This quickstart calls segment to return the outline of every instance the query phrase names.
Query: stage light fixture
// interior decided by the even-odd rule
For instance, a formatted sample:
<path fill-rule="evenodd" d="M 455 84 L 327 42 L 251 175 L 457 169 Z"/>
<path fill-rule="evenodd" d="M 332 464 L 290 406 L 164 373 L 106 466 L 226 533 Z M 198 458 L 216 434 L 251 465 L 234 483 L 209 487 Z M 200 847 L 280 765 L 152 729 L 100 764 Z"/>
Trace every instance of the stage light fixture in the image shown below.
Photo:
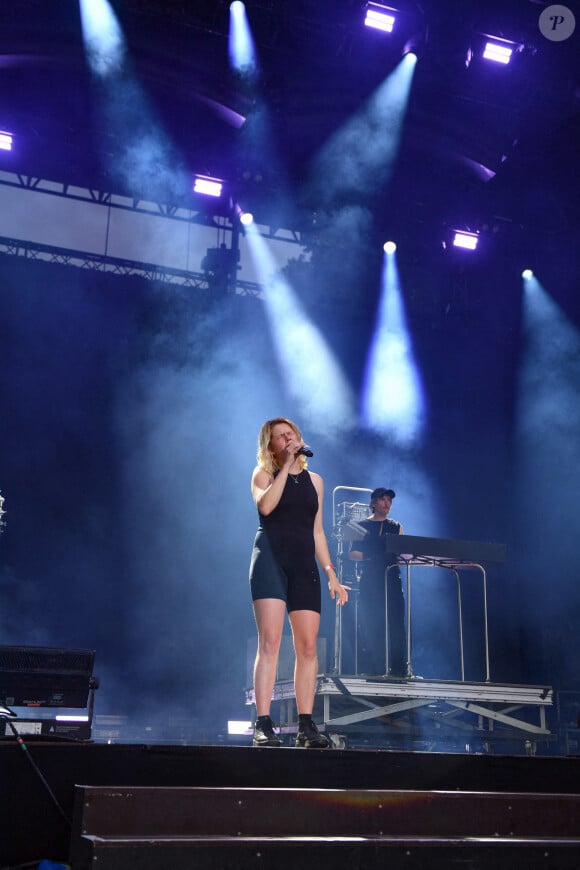
<path fill-rule="evenodd" d="M 522 274 L 522 278 L 525 280 L 530 280 L 534 277 L 534 273 L 531 269 L 527 268 L 523 270 Z"/>
<path fill-rule="evenodd" d="M 416 61 L 424 52 L 426 44 L 426 38 L 424 33 L 414 33 L 411 37 L 406 40 L 402 50 L 402 57 L 411 57 Z"/>
<path fill-rule="evenodd" d="M 454 232 L 453 241 L 453 246 L 472 251 L 477 248 L 479 237 L 477 233 L 458 230 Z"/>
<path fill-rule="evenodd" d="M 523 50 L 524 45 L 516 41 L 494 36 L 486 33 L 480 33 L 475 36 L 473 43 L 467 54 L 466 65 L 468 68 L 475 56 L 480 57 L 485 60 L 506 66 L 511 63 L 515 55 Z"/>
<path fill-rule="evenodd" d="M 385 32 L 391 33 L 394 28 L 396 20 L 396 14 L 397 10 L 391 8 L 380 4 L 369 2 L 366 7 L 365 21 L 364 22 L 366 26 Z"/>
<path fill-rule="evenodd" d="M 254 223 L 254 218 L 252 213 L 243 209 L 239 204 L 240 203 L 235 203 L 234 208 L 235 214 L 238 220 L 243 227 L 246 227 Z"/>
<path fill-rule="evenodd" d="M 386 254 L 394 254 L 397 248 L 397 246 L 395 242 L 390 240 L 384 243 L 383 249 Z"/>
<path fill-rule="evenodd" d="M 510 61 L 513 53 L 513 49 L 511 45 L 501 43 L 493 41 L 488 41 L 485 45 L 483 53 L 484 58 L 495 62 L 507 65 Z"/>
<path fill-rule="evenodd" d="M 13 135 L 6 131 L 0 131 L 0 150 L 8 151 L 12 151 L 13 141 Z"/>
<path fill-rule="evenodd" d="M 213 178 L 206 176 L 196 175 L 194 179 L 193 192 L 217 198 L 221 196 L 223 188 L 223 181 L 219 179 Z"/>

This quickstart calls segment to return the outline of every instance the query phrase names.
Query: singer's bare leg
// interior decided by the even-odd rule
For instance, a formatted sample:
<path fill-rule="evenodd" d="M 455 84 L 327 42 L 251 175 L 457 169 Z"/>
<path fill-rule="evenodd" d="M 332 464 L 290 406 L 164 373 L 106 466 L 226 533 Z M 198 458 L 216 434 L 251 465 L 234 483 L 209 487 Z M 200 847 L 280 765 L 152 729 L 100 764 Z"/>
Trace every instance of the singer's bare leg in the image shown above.
<path fill-rule="evenodd" d="M 257 716 L 266 716 L 270 714 L 271 701 L 275 682 L 279 651 L 283 629 L 286 610 L 286 602 L 280 599 L 259 599 L 253 602 L 254 612 L 258 633 L 258 647 L 254 667 L 254 686 L 256 710 Z"/>
<path fill-rule="evenodd" d="M 296 701 L 298 713 L 312 714 L 313 710 L 317 674 L 318 670 L 317 647 L 317 639 L 320 623 L 320 614 L 309 610 L 297 610 L 290 612 L 289 617 L 293 634 L 294 647 L 296 656 L 294 679 Z"/>

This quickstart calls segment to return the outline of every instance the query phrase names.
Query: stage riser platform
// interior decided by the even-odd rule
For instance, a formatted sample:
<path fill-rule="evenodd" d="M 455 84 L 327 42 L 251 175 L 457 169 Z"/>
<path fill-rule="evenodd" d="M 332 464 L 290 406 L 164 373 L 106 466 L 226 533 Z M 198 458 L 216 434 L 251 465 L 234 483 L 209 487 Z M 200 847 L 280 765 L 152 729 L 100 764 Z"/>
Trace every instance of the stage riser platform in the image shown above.
<path fill-rule="evenodd" d="M 353 842 L 271 841 L 229 841 L 171 842 L 151 840 L 146 843 L 117 842 L 88 844 L 84 856 L 72 866 L 72 870 L 146 870 L 297 870 L 320 870 L 326 866 L 337 870 L 455 870 L 512 870 L 522 868 L 526 870 L 578 870 L 578 844 L 561 845 L 556 848 L 549 844 L 528 845 L 509 843 L 478 844 L 461 842 L 371 841 Z"/>
<path fill-rule="evenodd" d="M 149 867 L 162 870 L 194 867 L 198 870 L 297 867 L 307 870 L 325 866 L 347 870 L 386 867 L 447 868 L 456 864 L 477 868 L 509 866 L 545 867 L 548 854 L 553 854 L 558 868 L 567 867 L 567 855 L 580 853 L 580 795 L 500 794 L 450 792 L 300 789 L 158 788 L 133 789 L 77 787 L 70 859 L 71 870 L 88 870 L 95 866 L 107 870 L 126 867 Z"/>
<path fill-rule="evenodd" d="M 574 795 L 378 790 L 179 788 L 143 788 L 139 789 L 76 787 L 74 831 L 86 835 L 111 838 L 128 837 L 410 837 L 452 838 L 486 837 L 561 839 L 577 838 L 580 849 L 580 795 Z"/>
<path fill-rule="evenodd" d="M 444 791 L 533 794 L 539 793 L 576 795 L 579 791 L 580 758 L 459 754 L 349 750 L 256 749 L 238 746 L 125 745 L 52 743 L 27 739 L 30 754 L 50 786 L 67 817 L 73 819 L 74 785 L 132 787 L 233 788 L 325 789 Z M 22 749 L 11 739 L 0 742 L 0 843 L 2 847 L 0 866 L 16 866 L 45 858 L 66 864 L 69 854 L 71 833 Z"/>

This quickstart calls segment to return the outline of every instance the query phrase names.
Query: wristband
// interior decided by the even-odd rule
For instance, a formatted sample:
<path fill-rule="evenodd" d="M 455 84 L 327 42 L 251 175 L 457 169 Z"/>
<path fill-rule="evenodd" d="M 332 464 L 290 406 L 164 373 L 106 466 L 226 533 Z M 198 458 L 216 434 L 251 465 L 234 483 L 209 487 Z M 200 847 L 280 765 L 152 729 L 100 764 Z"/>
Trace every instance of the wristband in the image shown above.
<path fill-rule="evenodd" d="M 323 570 L 324 570 L 327 574 L 330 569 L 334 570 L 334 565 L 330 563 L 330 564 L 325 565 Z"/>

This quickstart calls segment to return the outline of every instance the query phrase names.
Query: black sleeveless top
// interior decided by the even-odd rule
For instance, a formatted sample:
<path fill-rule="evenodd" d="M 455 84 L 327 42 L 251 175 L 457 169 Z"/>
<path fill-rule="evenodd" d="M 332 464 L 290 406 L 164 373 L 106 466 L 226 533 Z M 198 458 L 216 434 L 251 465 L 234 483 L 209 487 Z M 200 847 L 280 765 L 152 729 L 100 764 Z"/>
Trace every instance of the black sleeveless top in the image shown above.
<path fill-rule="evenodd" d="M 285 538 L 295 538 L 305 536 L 312 538 L 312 546 L 314 546 L 312 537 L 314 521 L 318 508 L 318 495 L 308 471 L 304 470 L 297 475 L 289 474 L 279 502 L 275 509 L 267 516 L 261 515 L 258 511 L 259 528 L 267 533 L 272 543 Z"/>
<path fill-rule="evenodd" d="M 304 470 L 297 475 L 289 475 L 279 502 L 275 509 L 267 516 L 258 513 L 259 527 L 254 540 L 249 576 L 253 599 L 273 597 L 282 598 L 287 601 L 289 609 L 307 609 L 320 612 L 320 581 L 315 555 L 314 522 L 318 509 L 318 495 L 308 471 Z"/>

